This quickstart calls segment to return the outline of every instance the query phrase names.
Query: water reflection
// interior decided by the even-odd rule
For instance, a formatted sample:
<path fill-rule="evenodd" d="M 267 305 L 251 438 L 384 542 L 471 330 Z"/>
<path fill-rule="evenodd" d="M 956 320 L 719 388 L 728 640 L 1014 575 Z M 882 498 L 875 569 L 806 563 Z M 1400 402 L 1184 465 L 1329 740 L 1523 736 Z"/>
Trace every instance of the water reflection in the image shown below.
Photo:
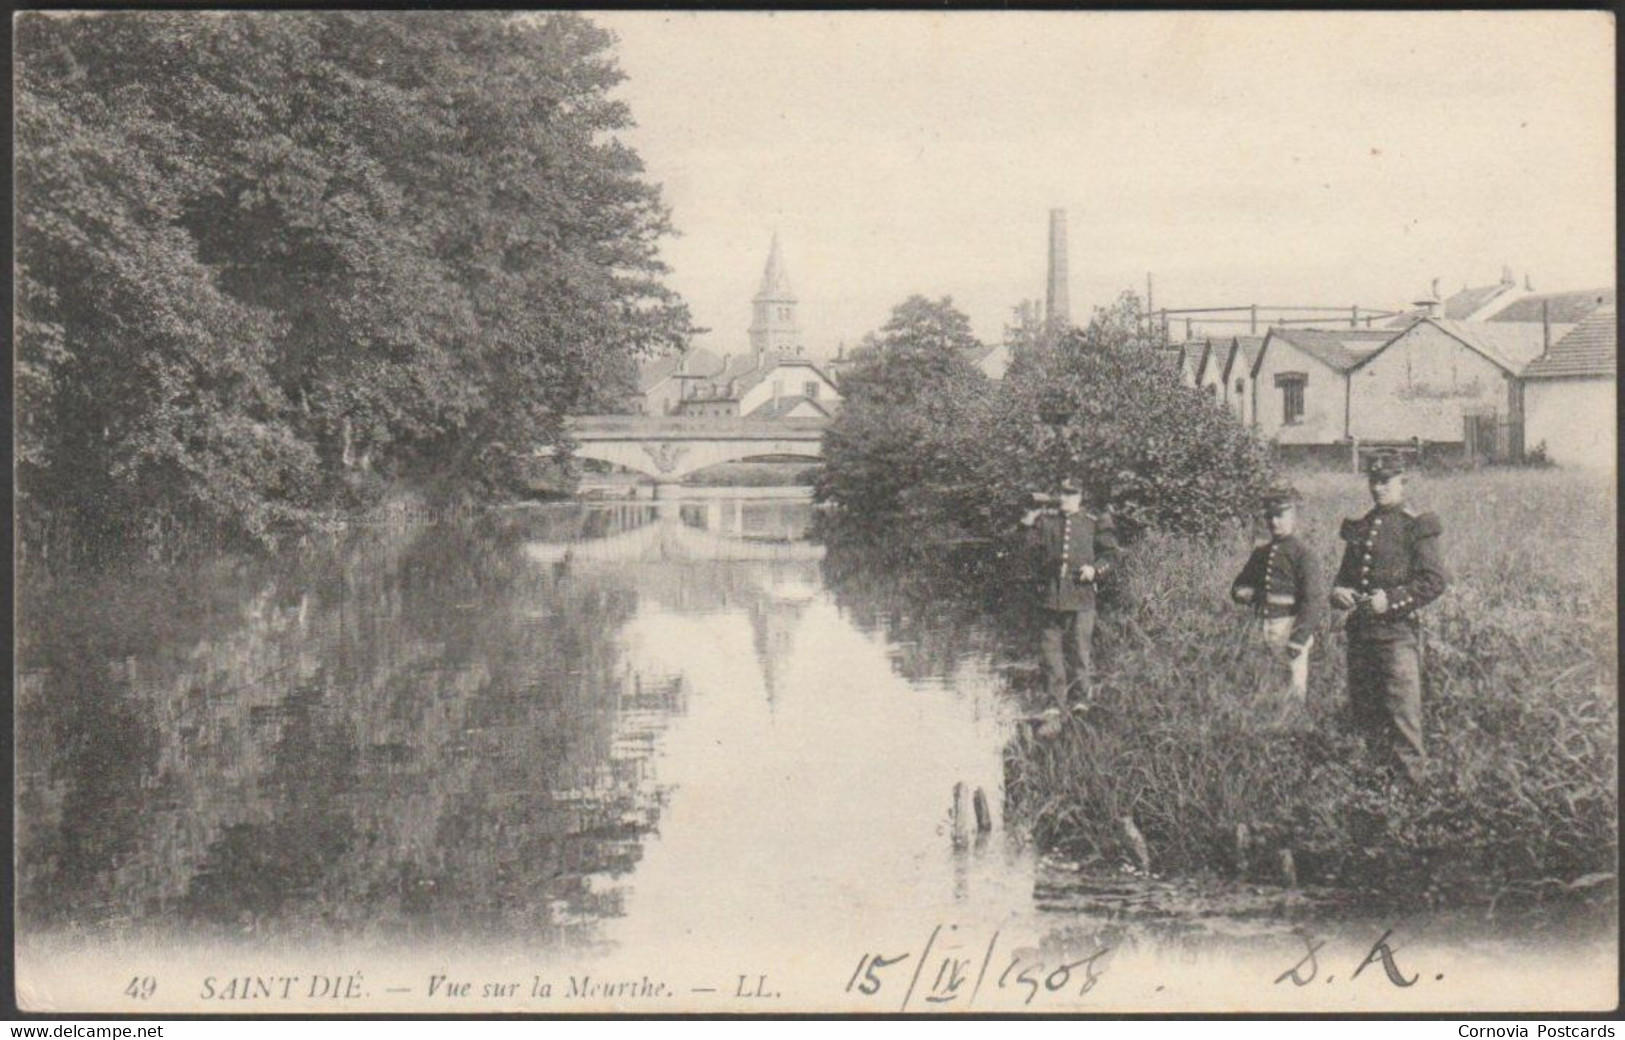
<path fill-rule="evenodd" d="M 175 927 L 193 936 L 518 938 L 543 946 L 749 940 L 772 927 L 846 927 L 868 915 L 974 902 L 997 917 L 1031 898 L 1025 855 L 998 836 L 953 854 L 945 817 L 954 783 L 986 788 L 996 808 L 1006 713 L 986 655 L 962 652 L 927 669 L 898 668 L 898 649 L 863 613 L 829 592 L 807 502 L 715 500 L 535 508 L 460 526 L 366 532 L 286 558 L 23 585 L 20 601 L 18 730 L 19 910 L 24 931 L 106 936 Z"/>

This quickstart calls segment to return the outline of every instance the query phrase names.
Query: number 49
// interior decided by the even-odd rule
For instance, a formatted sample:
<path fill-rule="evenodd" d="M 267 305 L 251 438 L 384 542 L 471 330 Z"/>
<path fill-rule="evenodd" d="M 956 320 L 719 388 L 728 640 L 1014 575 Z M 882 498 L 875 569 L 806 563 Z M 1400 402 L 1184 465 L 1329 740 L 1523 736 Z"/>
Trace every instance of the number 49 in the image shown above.
<path fill-rule="evenodd" d="M 123 992 L 126 996 L 140 1000 L 148 999 L 153 995 L 156 989 L 156 980 L 150 976 L 133 977 Z"/>

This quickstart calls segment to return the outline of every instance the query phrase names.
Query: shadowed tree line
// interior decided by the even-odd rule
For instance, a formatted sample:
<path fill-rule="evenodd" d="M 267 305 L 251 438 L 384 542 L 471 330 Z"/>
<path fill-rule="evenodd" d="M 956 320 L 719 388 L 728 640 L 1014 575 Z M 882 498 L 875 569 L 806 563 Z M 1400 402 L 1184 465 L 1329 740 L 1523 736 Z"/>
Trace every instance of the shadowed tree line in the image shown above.
<path fill-rule="evenodd" d="M 611 35 L 574 14 L 146 12 L 138 14 L 26 15 L 17 22 L 17 474 L 26 536 L 63 530 L 112 546 L 183 529 L 260 542 L 337 510 L 366 506 L 394 479 L 479 496 L 510 488 L 534 445 L 560 441 L 562 415 L 600 405 L 641 353 L 683 339 L 688 311 L 664 285 L 657 247 L 669 216 L 635 153 L 617 139 L 631 113 L 609 93 L 620 80 Z"/>

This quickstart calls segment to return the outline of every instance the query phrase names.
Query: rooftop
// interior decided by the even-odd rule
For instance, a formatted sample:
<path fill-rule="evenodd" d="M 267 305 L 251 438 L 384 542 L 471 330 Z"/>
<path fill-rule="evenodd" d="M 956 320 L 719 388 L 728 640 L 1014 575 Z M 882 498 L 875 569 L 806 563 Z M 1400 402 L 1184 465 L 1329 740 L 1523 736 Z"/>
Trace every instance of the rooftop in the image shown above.
<path fill-rule="evenodd" d="M 640 366 L 638 372 L 638 387 L 640 392 L 646 393 L 668 377 L 675 375 L 685 375 L 696 378 L 708 378 L 722 368 L 722 360 L 705 348 L 697 348 L 682 354 L 668 354 L 649 361 Z"/>
<path fill-rule="evenodd" d="M 829 415 L 829 409 L 822 403 L 814 399 L 801 395 L 788 395 L 767 401 L 751 412 L 749 417 L 755 419 L 775 419 L 787 416 L 803 403 L 809 404 L 825 415 Z"/>
<path fill-rule="evenodd" d="M 1611 303 L 1595 310 L 1544 355 L 1530 362 L 1522 373 L 1524 377 L 1533 379 L 1548 378 L 1599 377 L 1614 379 L 1617 369 L 1617 313 L 1615 305 Z"/>
<path fill-rule="evenodd" d="M 1264 336 L 1244 335 L 1233 336 L 1234 344 L 1227 362 L 1226 375 L 1236 366 L 1236 356 L 1239 355 L 1245 367 L 1249 372 L 1256 363 L 1264 341 Z"/>
<path fill-rule="evenodd" d="M 1516 374 L 1543 352 L 1545 332 L 1539 323 L 1494 323 L 1483 321 L 1457 321 L 1446 319 L 1431 319 L 1432 323 L 1487 357 L 1511 373 Z"/>
<path fill-rule="evenodd" d="M 1613 306 L 1616 301 L 1616 290 L 1610 286 L 1596 289 L 1556 293 L 1529 294 L 1512 301 L 1489 317 L 1488 321 L 1499 323 L 1508 322 L 1521 322 L 1540 323 L 1544 318 L 1554 324 L 1577 324 L 1602 306 Z"/>
<path fill-rule="evenodd" d="M 1269 335 L 1289 343 L 1303 352 L 1340 372 L 1348 372 L 1399 334 L 1394 329 L 1350 329 L 1328 330 L 1296 328 L 1271 328 Z"/>

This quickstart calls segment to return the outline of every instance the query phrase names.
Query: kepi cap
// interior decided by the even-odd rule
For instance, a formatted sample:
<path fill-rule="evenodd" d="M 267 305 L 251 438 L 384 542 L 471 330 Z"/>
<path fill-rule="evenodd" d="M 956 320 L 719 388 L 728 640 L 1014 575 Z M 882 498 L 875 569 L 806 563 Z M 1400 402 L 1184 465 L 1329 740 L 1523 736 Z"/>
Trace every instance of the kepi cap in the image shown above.
<path fill-rule="evenodd" d="M 1402 454 L 1395 452 L 1376 452 L 1369 457 L 1366 468 L 1368 478 L 1373 482 L 1384 481 L 1394 476 L 1401 475 L 1407 471 L 1406 460 Z"/>
<path fill-rule="evenodd" d="M 1260 505 L 1262 512 L 1266 515 L 1276 515 L 1297 504 L 1301 496 L 1294 488 L 1286 487 L 1277 487 L 1265 491 L 1260 498 Z"/>

